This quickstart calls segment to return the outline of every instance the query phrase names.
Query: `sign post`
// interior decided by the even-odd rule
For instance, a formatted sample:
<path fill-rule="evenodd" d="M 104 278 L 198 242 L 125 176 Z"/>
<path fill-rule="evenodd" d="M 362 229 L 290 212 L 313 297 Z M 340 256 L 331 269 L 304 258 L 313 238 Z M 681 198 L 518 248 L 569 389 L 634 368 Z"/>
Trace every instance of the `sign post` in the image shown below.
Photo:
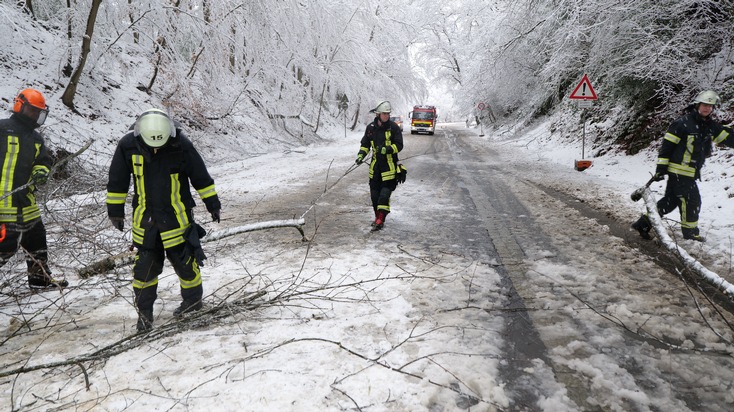
<path fill-rule="evenodd" d="M 347 136 L 347 119 L 348 99 L 344 95 L 339 104 L 339 109 L 344 112 L 344 127 L 345 139 Z"/>
<path fill-rule="evenodd" d="M 587 74 L 584 74 L 581 80 L 574 89 L 569 98 L 577 101 L 579 108 L 585 109 L 593 106 L 593 101 L 598 99 L 597 95 L 592 86 Z M 586 113 L 584 110 L 581 116 L 583 124 L 582 127 L 582 160 L 576 160 L 574 166 L 577 171 L 583 171 L 592 166 L 592 161 L 583 159 L 585 156 L 585 133 Z"/>
<path fill-rule="evenodd" d="M 482 113 L 479 114 L 481 115 L 479 116 L 480 120 L 480 135 L 478 136 L 482 137 L 484 136 L 483 129 Z M 478 110 L 481 112 L 483 112 L 486 107 L 485 103 L 481 102 L 477 105 Z"/>

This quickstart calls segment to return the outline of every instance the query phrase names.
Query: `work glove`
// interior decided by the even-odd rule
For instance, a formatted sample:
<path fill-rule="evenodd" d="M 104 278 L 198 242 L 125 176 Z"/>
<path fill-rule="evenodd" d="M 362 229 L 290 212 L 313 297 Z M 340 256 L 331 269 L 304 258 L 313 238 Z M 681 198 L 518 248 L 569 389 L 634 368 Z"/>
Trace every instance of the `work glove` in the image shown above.
<path fill-rule="evenodd" d="M 405 182 L 407 178 L 407 169 L 404 165 L 400 164 L 399 164 L 397 169 L 396 180 L 398 184 L 400 184 L 405 183 Z"/>
<path fill-rule="evenodd" d="M 362 164 L 363 163 L 363 159 L 364 155 L 360 153 L 357 157 L 356 161 L 355 159 L 355 164 L 358 165 Z"/>
<path fill-rule="evenodd" d="M 652 180 L 655 182 L 658 182 L 663 180 L 665 179 L 665 175 L 664 173 L 656 172 L 654 176 L 653 174 Z"/>
<path fill-rule="evenodd" d="M 38 169 L 34 171 L 33 171 L 31 175 L 32 182 L 36 185 L 42 185 L 48 182 L 48 170 Z"/>
<path fill-rule="evenodd" d="M 183 235 L 184 241 L 185 239 L 184 247 L 181 253 L 181 260 L 184 265 L 188 265 L 191 259 L 194 258 L 198 266 L 204 266 L 204 262 L 207 258 L 202 248 L 200 240 L 202 238 L 206 235 L 206 230 L 195 222 L 185 230 Z"/>
<path fill-rule="evenodd" d="M 220 223 L 221 214 L 221 210 L 220 209 L 216 209 L 211 212 L 212 221 L 215 222 Z"/>
<path fill-rule="evenodd" d="M 124 231 L 124 218 L 122 217 L 109 217 L 110 223 L 111 221 L 112 226 L 120 231 Z"/>
<path fill-rule="evenodd" d="M 382 146 L 380 149 L 380 153 L 384 155 L 394 153 L 393 147 L 391 146 Z"/>

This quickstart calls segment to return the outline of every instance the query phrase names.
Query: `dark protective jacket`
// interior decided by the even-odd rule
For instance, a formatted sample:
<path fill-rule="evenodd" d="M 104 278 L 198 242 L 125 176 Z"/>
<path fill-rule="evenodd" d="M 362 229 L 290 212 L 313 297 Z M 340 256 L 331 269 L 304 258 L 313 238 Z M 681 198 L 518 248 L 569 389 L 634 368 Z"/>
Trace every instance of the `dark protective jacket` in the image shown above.
<path fill-rule="evenodd" d="M 403 141 L 402 132 L 400 128 L 397 124 L 390 120 L 381 125 L 378 125 L 379 118 L 375 118 L 367 127 L 364 135 L 361 140 L 358 156 L 365 158 L 371 149 L 373 154 L 370 164 L 369 177 L 371 180 L 384 181 L 394 180 L 396 177 L 398 161 L 398 154 L 403 148 Z M 386 147 L 386 154 L 380 153 L 378 148 Z"/>
<path fill-rule="evenodd" d="M 13 114 L 10 118 L 0 120 L 0 159 L 2 159 L 2 167 L 0 178 L 0 197 L 4 197 L 0 202 L 0 222 L 13 222 L 24 223 L 41 217 L 34 194 L 35 186 L 31 185 L 5 198 L 13 190 L 30 182 L 32 173 L 38 170 L 48 173 L 52 164 L 52 159 L 41 135 L 35 130 L 39 125 L 21 114 Z"/>
<path fill-rule="evenodd" d="M 704 119 L 692 106 L 688 112 L 673 122 L 669 127 L 659 151 L 656 172 L 661 174 L 670 173 L 685 177 L 700 178 L 700 171 L 707 157 L 712 153 L 712 143 L 723 144 L 734 148 L 734 139 L 731 128 L 723 126 L 709 117 Z"/>
<path fill-rule="evenodd" d="M 138 246 L 152 248 L 159 232 L 165 249 L 176 246 L 185 242 L 184 233 L 194 220 L 191 211 L 195 204 L 190 190 L 189 181 L 196 190 L 210 213 L 222 208 L 213 181 L 200 155 L 191 142 L 182 131 L 177 129 L 176 136 L 165 146 L 159 149 L 156 153 L 131 132 L 127 133 L 119 142 L 110 165 L 106 200 L 109 217 L 124 217 L 124 207 L 132 175 L 134 186 L 134 195 L 132 200 L 133 216 L 132 221 L 133 243 Z"/>

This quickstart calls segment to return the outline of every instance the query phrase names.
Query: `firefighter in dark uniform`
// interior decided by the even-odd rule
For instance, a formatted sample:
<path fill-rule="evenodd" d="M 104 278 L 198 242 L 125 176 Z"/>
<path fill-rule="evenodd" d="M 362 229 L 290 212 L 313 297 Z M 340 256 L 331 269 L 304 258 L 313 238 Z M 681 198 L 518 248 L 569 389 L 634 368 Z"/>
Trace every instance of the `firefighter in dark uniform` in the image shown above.
<path fill-rule="evenodd" d="M 107 190 L 107 204 L 108 216 L 114 227 L 121 231 L 124 227 L 124 208 L 132 175 L 134 190 L 132 202 L 132 240 L 137 249 L 133 271 L 134 278 L 133 285 L 135 303 L 138 314 L 137 331 L 145 331 L 152 328 L 154 302 L 157 297 L 158 277 L 162 271 L 165 254 L 179 278 L 182 303 L 173 313 L 177 316 L 201 309 L 203 292 L 200 269 L 204 256 L 199 240 L 206 232 L 194 221 L 192 208 L 196 205 L 190 191 L 189 182 L 196 190 L 214 221 L 219 222 L 221 205 L 213 181 L 200 155 L 191 142 L 164 111 L 152 109 L 143 113 L 137 118 L 132 131 L 126 134 L 119 142 L 111 162 Z"/>
<path fill-rule="evenodd" d="M 700 178 L 701 169 L 707 157 L 712 153 L 712 143 L 734 147 L 734 138 L 730 127 L 723 126 L 711 118 L 711 114 L 720 101 L 718 94 L 710 90 L 699 93 L 683 115 L 670 125 L 660 148 L 654 180 L 661 181 L 667 174 L 668 180 L 664 196 L 656 204 L 661 217 L 679 207 L 683 238 L 704 242 L 704 237 L 699 234 L 698 219 L 702 203 L 696 180 Z M 632 226 L 644 239 L 650 239 L 651 224 L 647 216 L 643 214 Z"/>
<path fill-rule="evenodd" d="M 33 289 L 68 286 L 68 281 L 54 279 L 48 266 L 47 235 L 34 194 L 37 186 L 46 183 L 52 162 L 51 157 L 40 133 L 35 130 L 45 122 L 48 112 L 44 96 L 37 90 L 29 88 L 21 91 L 14 100 L 13 113 L 8 119 L 0 120 L 0 131 L 2 138 L 0 145 L 0 159 L 2 159 L 0 209 L 0 267 L 6 264 L 17 252 L 20 246 L 27 252 L 26 258 L 29 286 Z"/>
<path fill-rule="evenodd" d="M 371 111 L 377 114 L 373 122 L 368 125 L 360 143 L 361 144 L 355 164 L 361 164 L 371 149 L 373 154 L 371 159 L 369 171 L 369 184 L 372 204 L 375 215 L 375 219 L 372 225 L 372 230 L 379 230 L 383 228 L 387 215 L 390 211 L 390 196 L 397 186 L 397 176 L 399 171 L 398 154 L 403 148 L 403 141 L 401 128 L 390 119 L 391 106 L 389 101 L 382 101 Z"/>

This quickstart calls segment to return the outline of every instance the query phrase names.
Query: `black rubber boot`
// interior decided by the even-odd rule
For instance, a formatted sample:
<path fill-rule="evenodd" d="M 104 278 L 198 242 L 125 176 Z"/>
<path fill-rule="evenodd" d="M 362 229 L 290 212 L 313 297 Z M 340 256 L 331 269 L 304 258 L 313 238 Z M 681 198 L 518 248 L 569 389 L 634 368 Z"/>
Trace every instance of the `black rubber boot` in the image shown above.
<path fill-rule="evenodd" d="M 44 263 L 33 262 L 28 264 L 29 267 L 28 272 L 28 283 L 30 288 L 35 290 L 59 288 L 65 288 L 70 284 L 64 279 L 55 279 L 51 276 L 49 267 Z"/>
<path fill-rule="evenodd" d="M 636 222 L 632 224 L 632 228 L 638 231 L 638 232 L 643 239 L 649 240 L 653 239 L 649 233 L 652 227 L 648 217 L 646 215 L 642 215 Z"/>
<path fill-rule="evenodd" d="M 181 288 L 182 302 L 179 307 L 174 310 L 174 316 L 179 317 L 183 316 L 184 314 L 194 312 L 202 309 L 203 305 L 202 299 L 203 295 L 203 287 L 200 285 L 195 287 L 186 289 Z"/>
<path fill-rule="evenodd" d="M 688 240 L 692 240 L 700 242 L 705 242 L 705 238 L 698 233 L 698 229 L 694 229 L 682 229 L 683 238 Z"/>
<path fill-rule="evenodd" d="M 203 306 L 203 301 L 200 299 L 196 301 L 183 301 L 179 307 L 175 309 L 173 313 L 175 317 L 181 317 L 185 314 L 201 310 Z"/>
<path fill-rule="evenodd" d="M 152 308 L 147 310 L 139 310 L 139 317 L 137 323 L 137 332 L 145 332 L 151 330 L 153 326 L 153 312 Z"/>

